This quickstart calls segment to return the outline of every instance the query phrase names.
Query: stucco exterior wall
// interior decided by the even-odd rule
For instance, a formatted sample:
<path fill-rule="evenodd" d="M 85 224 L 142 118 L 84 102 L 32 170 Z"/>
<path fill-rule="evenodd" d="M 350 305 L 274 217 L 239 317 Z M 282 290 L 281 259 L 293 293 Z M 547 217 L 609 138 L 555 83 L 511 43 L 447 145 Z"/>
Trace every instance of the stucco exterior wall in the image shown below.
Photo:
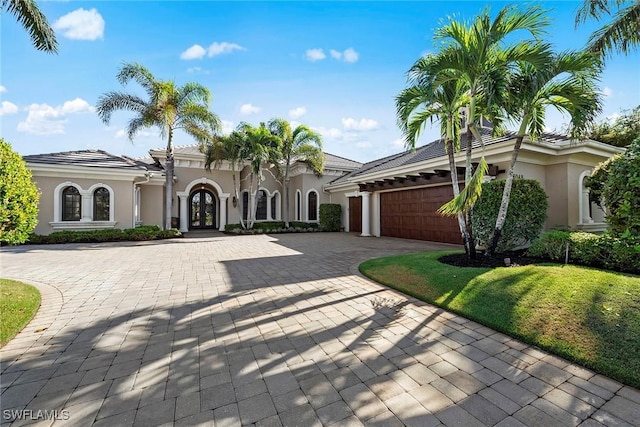
<path fill-rule="evenodd" d="M 115 228 L 129 228 L 133 227 L 133 178 L 129 181 L 117 180 L 100 178 L 98 179 L 78 178 L 60 177 L 53 177 L 39 174 L 36 172 L 33 173 L 33 180 L 41 193 L 40 197 L 38 219 L 38 224 L 34 232 L 37 234 L 49 234 L 54 231 L 65 229 L 59 228 L 54 229 L 49 223 L 54 221 L 55 190 L 58 185 L 68 182 L 75 184 L 85 191 L 97 184 L 103 184 L 109 187 L 113 190 L 114 197 L 110 201 L 114 207 L 114 212 Z M 79 221 L 69 221 L 69 230 L 73 225 Z M 61 213 L 62 206 L 60 203 L 59 209 Z M 86 225 L 90 229 L 90 223 Z"/>
<path fill-rule="evenodd" d="M 140 190 L 140 219 L 143 225 L 158 225 L 159 227 L 163 227 L 164 217 L 164 185 L 143 185 L 145 184 L 139 186 Z"/>
<path fill-rule="evenodd" d="M 548 196 L 548 202 L 549 204 L 547 220 L 545 224 L 545 229 L 549 229 L 560 226 L 566 227 L 569 223 L 568 204 L 569 206 L 569 186 L 567 168 L 567 164 L 560 164 L 550 165 L 546 167 L 546 180 L 549 184 L 545 189 Z"/>

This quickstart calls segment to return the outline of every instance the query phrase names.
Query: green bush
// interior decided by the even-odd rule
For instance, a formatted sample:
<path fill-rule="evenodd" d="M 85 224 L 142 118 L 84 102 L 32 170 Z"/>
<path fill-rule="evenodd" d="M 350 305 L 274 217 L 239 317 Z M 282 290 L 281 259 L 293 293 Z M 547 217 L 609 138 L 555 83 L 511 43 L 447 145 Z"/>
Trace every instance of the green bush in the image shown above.
<path fill-rule="evenodd" d="M 640 274 L 640 237 L 627 235 L 619 236 L 609 233 L 605 233 L 600 235 L 582 232 L 550 231 L 545 233 L 532 243 L 528 251 L 528 255 L 564 262 L 567 243 L 569 247 L 569 259 L 571 263 L 603 268 L 621 272 Z"/>
<path fill-rule="evenodd" d="M 125 230 L 117 229 L 109 229 L 74 231 L 62 231 L 54 232 L 48 235 L 41 235 L 31 234 L 28 239 L 27 244 L 50 244 L 73 243 L 93 243 L 123 241 L 137 241 L 163 239 L 177 237 L 183 235 L 176 229 L 162 230 L 159 226 L 153 226 L 142 226 Z"/>
<path fill-rule="evenodd" d="M 323 231 L 340 231 L 341 225 L 341 204 L 321 204 L 319 210 L 319 228 Z"/>
<path fill-rule="evenodd" d="M 23 158 L 11 149 L 11 145 L 0 137 L 0 244 L 17 244 L 24 243 L 35 228 L 37 224 L 39 192 L 32 180 L 32 175 Z"/>
<path fill-rule="evenodd" d="M 597 201 L 603 201 L 607 208 L 606 220 L 612 233 L 619 236 L 628 231 L 632 235 L 640 237 L 640 139 L 639 137 L 628 146 L 627 152 L 616 156 L 600 164 L 594 171 L 592 176 L 588 178 L 586 184 L 591 190 L 590 196 Z"/>
<path fill-rule="evenodd" d="M 283 221 L 265 221 L 263 222 L 255 222 L 253 229 L 244 230 L 239 223 L 229 224 L 225 224 L 225 232 L 235 234 L 250 234 L 273 233 L 286 233 L 308 231 L 318 231 L 318 223 L 311 223 L 296 221 L 290 222 L 290 226 L 287 230 Z"/>
<path fill-rule="evenodd" d="M 498 251 L 509 250 L 526 244 L 539 236 L 546 218 L 546 212 L 548 205 L 547 196 L 538 181 L 526 179 L 515 179 L 513 182 L 507 216 L 498 245 Z M 487 246 L 494 230 L 505 184 L 504 179 L 482 183 L 482 194 L 474 206 L 473 211 L 473 230 L 480 245 Z"/>

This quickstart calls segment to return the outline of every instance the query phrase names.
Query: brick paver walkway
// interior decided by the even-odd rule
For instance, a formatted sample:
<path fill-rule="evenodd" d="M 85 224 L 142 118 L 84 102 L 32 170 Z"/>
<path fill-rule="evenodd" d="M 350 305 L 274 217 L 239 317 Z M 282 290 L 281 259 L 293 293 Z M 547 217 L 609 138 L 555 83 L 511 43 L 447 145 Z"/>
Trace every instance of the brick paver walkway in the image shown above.
<path fill-rule="evenodd" d="M 14 413 L 37 418 L 41 411 L 59 411 L 55 425 L 89 425 L 114 426 L 201 425 L 312 426 L 316 425 L 513 426 L 638 425 L 640 421 L 640 392 L 529 346 L 473 322 L 379 286 L 357 274 L 357 263 L 371 257 L 447 247 L 443 245 L 395 239 L 360 238 L 344 233 L 267 236 L 215 236 L 142 243 L 21 247 L 1 250 L 2 276 L 35 284 L 43 294 L 43 306 L 28 327 L 1 350 L 2 423 Z"/>

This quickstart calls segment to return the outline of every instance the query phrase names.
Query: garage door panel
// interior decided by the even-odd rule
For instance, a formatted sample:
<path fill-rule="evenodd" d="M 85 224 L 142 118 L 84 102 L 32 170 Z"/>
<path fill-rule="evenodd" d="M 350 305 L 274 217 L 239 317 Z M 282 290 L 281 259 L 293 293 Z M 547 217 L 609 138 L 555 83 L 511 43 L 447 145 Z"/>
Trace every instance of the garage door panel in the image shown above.
<path fill-rule="evenodd" d="M 453 192 L 450 185 L 440 186 L 381 193 L 380 198 L 380 209 L 381 235 L 386 236 L 443 242 L 460 244 L 462 241 L 456 217 L 443 217 L 436 212 L 438 208 L 453 198 Z"/>

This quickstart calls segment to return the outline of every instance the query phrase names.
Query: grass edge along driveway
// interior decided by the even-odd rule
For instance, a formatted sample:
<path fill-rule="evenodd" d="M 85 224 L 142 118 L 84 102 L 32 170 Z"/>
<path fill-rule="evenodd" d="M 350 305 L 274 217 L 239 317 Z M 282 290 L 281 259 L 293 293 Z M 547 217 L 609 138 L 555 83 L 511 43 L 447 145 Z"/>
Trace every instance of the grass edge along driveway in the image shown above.
<path fill-rule="evenodd" d="M 2 347 L 23 329 L 35 315 L 41 303 L 41 296 L 39 291 L 33 286 L 20 282 L 12 280 L 0 278 L 0 347 Z"/>
<path fill-rule="evenodd" d="M 372 259 L 361 264 L 359 268 L 364 275 L 380 283 L 485 325 L 578 363 L 633 387 L 640 388 L 640 276 L 631 275 L 572 265 L 544 264 L 492 269 L 484 268 L 462 268 L 440 263 L 437 258 L 452 251 L 437 251 Z"/>

